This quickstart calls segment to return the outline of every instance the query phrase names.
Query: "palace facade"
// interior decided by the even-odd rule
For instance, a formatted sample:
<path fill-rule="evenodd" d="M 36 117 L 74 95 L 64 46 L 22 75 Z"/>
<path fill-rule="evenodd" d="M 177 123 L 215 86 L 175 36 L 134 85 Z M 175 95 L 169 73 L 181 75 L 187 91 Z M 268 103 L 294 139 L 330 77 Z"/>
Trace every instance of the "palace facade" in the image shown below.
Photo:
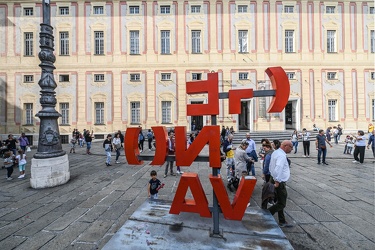
<path fill-rule="evenodd" d="M 288 104 L 282 113 L 266 113 L 271 97 L 260 97 L 242 101 L 242 114 L 231 116 L 228 112 L 228 100 L 220 100 L 220 113 L 217 119 L 218 125 L 233 126 L 234 130 L 265 131 L 310 128 L 315 124 L 321 128 L 340 124 L 347 130 L 367 129 L 367 124 L 375 121 L 374 62 L 375 43 L 374 1 L 316 1 L 312 0 L 292 1 L 236 1 L 232 0 L 202 1 L 60 1 L 51 3 L 51 24 L 54 28 L 56 62 L 55 79 L 58 86 L 55 91 L 57 100 L 56 109 L 62 116 L 59 120 L 61 136 L 71 135 L 73 128 L 94 130 L 95 135 L 100 135 L 134 126 L 150 127 L 160 125 L 169 127 L 184 126 L 189 130 L 194 120 L 197 127 L 210 124 L 210 116 L 187 117 L 186 105 L 192 103 L 207 103 L 207 95 L 186 95 L 186 81 L 207 79 L 207 72 L 219 72 L 219 92 L 227 92 L 231 89 L 245 89 L 264 90 L 271 89 L 270 82 L 265 72 L 267 67 L 276 66 L 283 67 L 290 81 L 291 92 Z M 0 134 L 24 132 L 37 138 L 39 124 L 35 114 L 41 109 L 39 80 L 41 75 L 39 52 L 39 33 L 42 20 L 42 1 L 28 1 L 10 0 L 0 4 Z"/>

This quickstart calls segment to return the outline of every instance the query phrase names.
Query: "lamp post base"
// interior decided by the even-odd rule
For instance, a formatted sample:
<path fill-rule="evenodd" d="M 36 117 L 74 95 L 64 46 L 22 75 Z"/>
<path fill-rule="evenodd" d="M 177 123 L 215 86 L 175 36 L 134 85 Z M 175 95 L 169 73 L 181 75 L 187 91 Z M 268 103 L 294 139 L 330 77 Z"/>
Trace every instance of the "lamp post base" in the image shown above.
<path fill-rule="evenodd" d="M 68 155 L 62 155 L 64 156 L 50 158 L 40 159 L 33 158 L 31 164 L 31 177 L 30 181 L 31 187 L 36 189 L 41 188 L 53 187 L 58 186 L 64 184 L 69 181 L 70 177 L 69 164 Z"/>

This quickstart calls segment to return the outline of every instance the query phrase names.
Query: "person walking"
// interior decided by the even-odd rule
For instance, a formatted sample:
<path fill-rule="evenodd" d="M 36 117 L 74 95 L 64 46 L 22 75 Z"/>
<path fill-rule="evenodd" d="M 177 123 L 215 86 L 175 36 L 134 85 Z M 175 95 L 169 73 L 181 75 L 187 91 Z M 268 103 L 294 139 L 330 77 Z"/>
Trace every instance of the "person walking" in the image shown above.
<path fill-rule="evenodd" d="M 174 132 L 170 130 L 168 140 L 167 139 L 168 150 L 168 155 L 174 155 L 175 149 Z M 171 176 L 175 176 L 176 175 L 173 171 L 173 161 L 168 161 L 166 162 L 164 178 L 166 178 L 168 173 L 168 168 L 169 166 Z"/>
<path fill-rule="evenodd" d="M 7 180 L 12 180 L 13 178 L 11 176 L 13 172 L 14 168 L 14 167 L 16 164 L 15 156 L 14 156 L 12 151 L 6 151 L 4 155 L 4 165 L 7 171 Z"/>
<path fill-rule="evenodd" d="M 10 135 L 9 133 L 7 141 L 6 139 L 5 142 L 6 147 L 7 145 L 8 150 L 12 151 L 14 156 L 16 155 L 17 150 L 16 143 L 20 143 L 19 142 L 16 138 L 15 139 L 11 133 Z"/>
<path fill-rule="evenodd" d="M 118 161 L 120 154 L 121 146 L 122 146 L 120 134 L 122 133 L 116 133 L 112 141 L 112 144 L 116 152 L 116 158 L 115 163 L 117 164 L 121 163 Z"/>
<path fill-rule="evenodd" d="M 20 148 L 24 151 L 22 152 L 26 152 L 26 147 L 29 146 L 29 142 L 27 136 L 26 138 L 25 133 L 22 133 L 18 140 L 19 140 Z"/>
<path fill-rule="evenodd" d="M 249 156 L 247 154 L 245 150 L 248 146 L 248 141 L 245 139 L 244 138 L 241 142 L 240 146 L 236 149 L 235 156 L 235 169 L 236 177 L 239 179 L 241 179 L 243 175 L 248 175 L 247 168 L 247 163 L 253 161 L 253 159 Z"/>
<path fill-rule="evenodd" d="M 334 141 L 337 146 L 338 143 L 338 135 L 339 131 L 335 125 L 333 128 L 333 133 Z"/>
<path fill-rule="evenodd" d="M 223 151 L 226 155 L 226 164 L 227 168 L 226 172 L 228 183 L 234 177 L 235 165 L 234 156 L 234 152 L 235 148 L 232 143 L 233 137 L 233 135 L 232 134 L 228 134 L 227 138 L 224 142 L 223 147 Z"/>
<path fill-rule="evenodd" d="M 366 136 L 364 135 L 364 131 L 360 130 L 356 133 L 359 135 L 355 136 L 354 136 L 356 140 L 355 144 L 354 153 L 353 152 L 354 159 L 353 163 L 359 163 L 363 164 L 365 155 L 366 141 Z M 359 154 L 359 159 L 358 157 Z"/>
<path fill-rule="evenodd" d="M 371 144 L 371 146 L 372 152 L 375 159 L 375 130 L 373 130 L 371 136 L 369 138 L 367 146 L 367 148 L 368 150 Z"/>
<path fill-rule="evenodd" d="M 270 162 L 272 154 L 274 151 L 272 148 L 272 147 L 271 143 L 263 143 L 262 145 L 264 149 L 265 153 L 265 156 L 263 164 L 263 171 L 262 178 L 266 183 L 269 182 L 270 178 L 270 172 L 269 170 Z"/>
<path fill-rule="evenodd" d="M 268 209 L 273 216 L 276 212 L 278 213 L 279 225 L 281 227 L 293 227 L 293 225 L 288 223 L 285 218 L 284 211 L 285 206 L 286 208 L 287 195 L 286 182 L 289 180 L 290 174 L 289 164 L 288 163 L 286 154 L 290 153 L 293 149 L 293 145 L 291 141 L 287 140 L 282 142 L 280 148 L 274 151 L 271 156 L 270 165 L 270 171 L 271 175 L 270 182 L 274 184 L 275 190 L 275 197 L 278 201 Z"/>
<path fill-rule="evenodd" d="M 144 149 L 144 143 L 145 139 L 142 131 L 142 127 L 141 129 L 138 136 L 138 147 L 140 151 L 140 153 L 142 153 Z"/>
<path fill-rule="evenodd" d="M 310 157 L 310 139 L 311 133 L 306 130 L 306 128 L 303 128 L 301 135 L 300 133 L 302 140 L 303 143 L 304 157 Z"/>
<path fill-rule="evenodd" d="M 86 153 L 90 155 L 91 155 L 90 149 L 91 151 L 91 146 L 93 135 L 93 131 L 92 129 L 91 134 L 87 129 L 86 133 L 85 138 L 84 136 L 85 140 L 87 149 Z"/>
<path fill-rule="evenodd" d="M 337 128 L 338 132 L 338 138 L 337 136 L 338 142 L 340 142 L 341 135 L 343 134 L 343 129 L 341 125 L 342 124 L 338 124 Z"/>
<path fill-rule="evenodd" d="M 111 166 L 111 151 L 113 150 L 112 145 L 112 135 L 110 134 L 108 134 L 106 139 L 104 140 L 103 145 L 104 150 L 105 148 L 106 156 L 106 166 Z"/>
<path fill-rule="evenodd" d="M 327 165 L 329 164 L 326 161 L 326 156 L 327 152 L 326 143 L 328 143 L 332 148 L 332 144 L 329 142 L 324 133 L 324 130 L 321 129 L 320 128 L 319 133 L 316 137 L 315 146 L 316 144 L 316 150 L 318 150 L 318 163 L 316 164 L 321 164 L 321 155 L 322 157 L 322 164 Z"/>
<path fill-rule="evenodd" d="M 20 179 L 25 177 L 25 167 L 27 162 L 26 159 L 26 155 L 22 149 L 21 149 L 19 150 L 18 151 L 18 155 L 16 157 L 16 162 L 18 162 L 19 172 L 20 170 L 20 176 L 18 178 Z"/>
<path fill-rule="evenodd" d="M 159 189 L 163 188 L 164 184 L 163 185 L 159 179 L 157 179 L 157 172 L 154 170 L 153 169 L 150 173 L 151 179 L 149 180 L 148 187 L 148 197 L 152 199 L 158 199 L 158 193 Z"/>
<path fill-rule="evenodd" d="M 291 141 L 293 145 L 294 150 L 294 154 L 296 154 L 298 149 L 298 136 L 299 138 L 297 131 L 298 130 L 294 130 L 291 136 Z"/>
<path fill-rule="evenodd" d="M 368 136 L 369 138 L 374 130 L 374 125 L 371 123 L 369 123 L 368 128 Z"/>
<path fill-rule="evenodd" d="M 255 176 L 255 166 L 254 162 L 257 162 L 258 160 L 256 149 L 256 145 L 255 142 L 251 137 L 250 133 L 246 133 L 246 140 L 248 143 L 248 147 L 246 148 L 246 152 L 248 156 L 253 158 L 253 161 L 251 161 L 247 162 L 247 170 L 249 174 L 251 170 L 252 176 Z"/>
<path fill-rule="evenodd" d="M 154 135 L 153 134 L 151 129 L 148 129 L 147 135 L 145 136 L 147 136 L 148 144 L 149 151 L 151 151 L 152 147 L 152 143 Z"/>
<path fill-rule="evenodd" d="M 121 130 L 119 130 L 118 129 L 117 134 L 119 134 L 119 137 L 121 141 L 121 149 L 123 146 L 124 140 L 124 136 L 121 132 Z"/>

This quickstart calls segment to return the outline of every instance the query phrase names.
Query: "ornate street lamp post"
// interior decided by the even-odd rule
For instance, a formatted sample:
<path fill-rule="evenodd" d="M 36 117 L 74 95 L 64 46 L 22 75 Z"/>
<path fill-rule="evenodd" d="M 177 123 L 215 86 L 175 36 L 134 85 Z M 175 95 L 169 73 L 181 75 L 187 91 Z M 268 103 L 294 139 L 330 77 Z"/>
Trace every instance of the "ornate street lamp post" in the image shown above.
<path fill-rule="evenodd" d="M 56 59 L 53 53 L 54 49 L 54 45 L 53 28 L 50 24 L 50 0 L 43 0 L 43 23 L 41 23 L 40 40 L 40 46 L 41 50 L 38 57 L 41 61 L 40 66 L 42 70 L 41 78 L 38 84 L 41 88 L 41 92 L 40 103 L 43 109 L 35 115 L 40 118 L 40 123 L 38 147 L 37 152 L 32 159 L 30 184 L 34 188 L 41 188 L 57 186 L 65 183 L 70 179 L 69 164 L 68 158 L 65 151 L 62 150 L 58 122 L 60 115 L 55 109 L 56 101 L 54 90 L 57 86 L 54 78 L 53 71 L 55 68 L 54 63 Z"/>

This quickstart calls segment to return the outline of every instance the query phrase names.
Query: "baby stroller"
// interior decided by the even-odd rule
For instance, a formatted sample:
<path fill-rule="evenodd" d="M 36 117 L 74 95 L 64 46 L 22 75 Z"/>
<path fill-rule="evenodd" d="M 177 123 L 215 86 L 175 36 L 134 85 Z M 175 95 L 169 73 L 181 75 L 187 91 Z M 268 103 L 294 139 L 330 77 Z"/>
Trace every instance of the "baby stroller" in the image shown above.
<path fill-rule="evenodd" d="M 240 179 L 236 176 L 235 171 L 232 169 L 230 172 L 230 176 L 227 177 L 228 181 L 227 186 L 228 189 L 232 192 L 236 191 L 238 188 L 239 183 Z"/>

